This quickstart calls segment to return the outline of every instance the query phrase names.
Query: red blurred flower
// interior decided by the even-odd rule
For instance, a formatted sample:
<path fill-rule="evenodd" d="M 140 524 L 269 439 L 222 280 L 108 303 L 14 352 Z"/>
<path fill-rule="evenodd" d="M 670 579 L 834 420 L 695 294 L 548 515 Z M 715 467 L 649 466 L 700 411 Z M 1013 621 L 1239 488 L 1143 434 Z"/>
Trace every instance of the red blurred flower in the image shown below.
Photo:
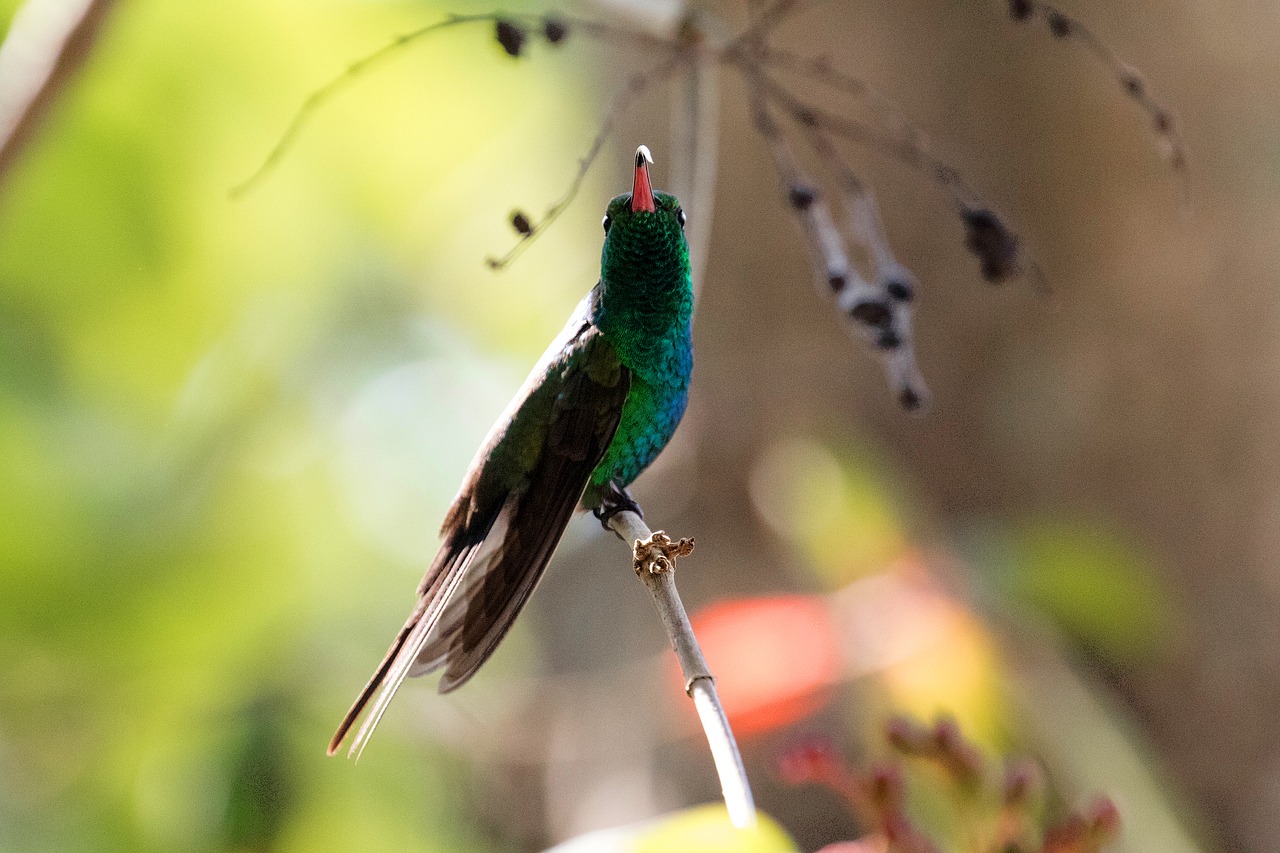
<path fill-rule="evenodd" d="M 828 689 L 840 676 L 840 653 L 836 626 L 827 604 L 821 598 L 802 596 L 781 596 L 769 598 L 735 600 L 712 605 L 692 617 L 692 624 L 717 683 L 717 689 L 730 722 L 739 735 L 767 732 L 787 726 L 815 712 L 825 700 Z"/>

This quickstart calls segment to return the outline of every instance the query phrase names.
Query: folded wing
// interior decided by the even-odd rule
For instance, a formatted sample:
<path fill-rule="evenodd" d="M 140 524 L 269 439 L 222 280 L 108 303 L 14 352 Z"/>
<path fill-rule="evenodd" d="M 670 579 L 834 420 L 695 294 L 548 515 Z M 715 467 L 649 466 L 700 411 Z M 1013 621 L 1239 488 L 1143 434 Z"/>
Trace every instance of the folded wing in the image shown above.
<path fill-rule="evenodd" d="M 492 654 L 537 585 L 580 499 L 590 475 L 614 436 L 631 379 L 612 347 L 594 325 L 575 320 L 539 363 L 476 457 L 442 527 L 443 544 L 419 588 L 419 601 L 379 666 L 346 715 L 328 748 L 334 754 L 372 699 L 373 704 L 351 747 L 351 754 L 359 755 L 405 677 L 445 668 L 438 690 L 448 692 L 466 682 Z"/>

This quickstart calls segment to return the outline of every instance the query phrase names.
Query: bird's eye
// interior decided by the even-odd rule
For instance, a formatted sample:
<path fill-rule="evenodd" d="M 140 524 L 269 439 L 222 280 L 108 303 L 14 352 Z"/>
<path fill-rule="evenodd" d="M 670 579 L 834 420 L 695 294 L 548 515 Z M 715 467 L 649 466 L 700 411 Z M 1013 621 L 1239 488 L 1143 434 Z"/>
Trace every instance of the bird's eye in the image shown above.
<path fill-rule="evenodd" d="M 686 225 L 686 215 L 682 208 L 677 208 L 676 214 L 676 218 L 679 224 L 682 228 Z"/>
<path fill-rule="evenodd" d="M 603 230 L 607 234 L 609 231 L 611 224 L 611 217 L 606 214 L 603 218 L 602 223 Z"/>

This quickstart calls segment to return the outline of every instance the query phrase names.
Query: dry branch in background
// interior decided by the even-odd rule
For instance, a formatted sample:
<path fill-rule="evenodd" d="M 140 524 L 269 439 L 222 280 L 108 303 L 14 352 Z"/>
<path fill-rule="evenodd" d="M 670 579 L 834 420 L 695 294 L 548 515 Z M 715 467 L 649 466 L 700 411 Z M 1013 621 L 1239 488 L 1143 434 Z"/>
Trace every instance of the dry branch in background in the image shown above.
<path fill-rule="evenodd" d="M 235 192 L 249 188 L 277 165 L 311 114 L 369 67 L 428 35 L 462 24 L 488 24 L 502 50 L 511 58 L 524 58 L 535 41 L 558 48 L 576 35 L 632 48 L 655 61 L 632 74 L 617 92 L 564 194 L 537 220 L 518 208 L 510 220 L 519 239 L 507 254 L 486 261 L 494 269 L 505 268 L 573 202 L 589 170 L 618 121 L 638 96 L 684 70 L 688 78 L 677 83 L 673 117 L 673 142 L 681 162 L 674 175 L 686 194 L 696 231 L 691 243 L 695 265 L 704 263 L 714 194 L 718 67 L 733 68 L 745 79 L 756 128 L 769 148 L 810 253 L 813 270 L 823 292 L 830 292 L 846 328 L 880 360 L 896 402 L 910 412 L 924 409 L 929 395 L 914 355 L 911 316 L 919 284 L 889 248 L 874 193 L 846 162 L 840 145 L 854 145 L 910 167 L 940 188 L 955 206 L 967 249 L 979 260 L 982 277 L 996 284 L 1029 272 L 1042 281 L 1037 265 L 1027 260 L 1019 238 L 954 168 L 932 152 L 926 134 L 911 122 L 903 109 L 860 77 L 836 67 L 828 58 L 792 54 L 769 44 L 780 25 L 815 5 L 801 0 L 750 4 L 751 20 L 737 33 L 702 4 L 690 2 L 665 31 L 653 31 L 569 15 L 458 14 L 401 36 L 356 62 L 308 97 L 264 162 Z M 1124 63 L 1082 23 L 1050 5 L 1029 0 L 1009 0 L 1008 16 L 1017 23 L 1042 21 L 1054 38 L 1078 40 L 1117 80 L 1122 93 L 1145 111 L 1174 171 L 1185 176 L 1186 154 L 1170 111 L 1155 100 L 1138 72 Z M 800 97 L 771 75 L 774 71 L 799 77 L 856 100 L 863 116 Z M 810 177 L 790 147 L 789 134 L 804 137 L 824 167 L 825 181 Z M 828 195 L 842 206 L 837 217 Z"/>
<path fill-rule="evenodd" d="M 58 95 L 85 61 L 106 16 L 114 5 L 114 0 L 28 0 L 15 14 L 4 42 L 0 47 L 0 178 L 7 173 Z"/>

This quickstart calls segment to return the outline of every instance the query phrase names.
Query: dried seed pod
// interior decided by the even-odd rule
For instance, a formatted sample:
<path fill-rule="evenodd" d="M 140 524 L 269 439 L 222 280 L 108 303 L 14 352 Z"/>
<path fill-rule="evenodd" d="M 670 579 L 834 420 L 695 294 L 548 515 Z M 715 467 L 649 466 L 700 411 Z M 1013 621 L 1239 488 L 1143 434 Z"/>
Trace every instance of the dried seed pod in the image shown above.
<path fill-rule="evenodd" d="M 553 16 L 549 16 L 544 19 L 543 26 L 543 35 L 550 44 L 557 45 L 561 43 L 568 35 L 568 26 L 561 20 Z"/>
<path fill-rule="evenodd" d="M 805 211 L 817 200 L 817 193 L 811 186 L 800 184 L 789 186 L 788 193 L 788 200 L 793 209 L 800 211 Z"/>
<path fill-rule="evenodd" d="M 875 328 L 887 328 L 892 320 L 892 312 L 889 306 L 879 299 L 873 298 L 864 298 L 858 300 L 848 311 L 850 317 L 864 325 Z"/>
<path fill-rule="evenodd" d="M 981 263 L 983 277 L 989 282 L 998 283 L 1017 276 L 1021 271 L 1018 239 L 991 210 L 984 209 L 964 208 L 962 215 L 966 230 L 966 247 L 978 257 Z"/>
<path fill-rule="evenodd" d="M 899 405 L 905 412 L 922 413 L 929 403 L 929 392 L 920 375 L 914 359 L 914 354 L 910 346 L 909 336 L 906 336 L 905 344 L 896 349 L 882 351 L 882 358 L 889 376 L 892 387 L 896 389 L 896 398 Z"/>
<path fill-rule="evenodd" d="M 1121 817 L 1118 809 L 1114 802 L 1108 797 L 1102 797 L 1090 806 L 1087 812 L 1087 816 L 1096 837 L 1101 841 L 1113 839 L 1120 832 L 1121 824 Z"/>
<path fill-rule="evenodd" d="M 936 721 L 932 734 L 932 738 L 936 757 L 958 782 L 965 785 L 972 785 L 980 781 L 982 769 L 982 758 L 974 746 L 963 737 L 957 723 L 952 718 L 943 718 Z"/>
<path fill-rule="evenodd" d="M 512 213 L 510 220 L 513 229 L 520 235 L 526 237 L 532 234 L 533 230 L 532 224 L 526 214 L 522 211 L 517 210 Z"/>
<path fill-rule="evenodd" d="M 522 54 L 523 48 L 527 38 L 527 34 L 521 26 L 514 22 L 507 19 L 497 19 L 495 26 L 495 37 L 506 53 L 513 58 L 519 58 Z"/>
<path fill-rule="evenodd" d="M 885 292 L 896 301 L 904 303 L 909 303 L 913 301 L 915 297 L 915 285 L 909 280 L 904 277 L 896 277 L 888 280 L 884 283 Z"/>
<path fill-rule="evenodd" d="M 1049 829 L 1045 834 L 1044 853 L 1082 853 L 1086 851 L 1098 851 L 1107 843 L 1115 838 L 1122 826 L 1119 811 L 1109 798 L 1103 797 L 1093 803 L 1086 809 L 1072 813 L 1060 824 Z"/>
<path fill-rule="evenodd" d="M 901 769 L 894 765 L 883 764 L 875 767 L 866 781 L 869 798 L 881 815 L 894 815 L 901 811 L 905 797 L 905 785 Z"/>
<path fill-rule="evenodd" d="M 892 350 L 896 349 L 902 345 L 902 339 L 893 329 L 886 329 L 878 334 L 874 342 L 876 348 L 883 350 Z"/>
<path fill-rule="evenodd" d="M 1125 67 L 1121 73 L 1121 82 L 1123 87 L 1128 94 L 1135 98 L 1142 98 L 1145 94 L 1146 88 L 1144 80 L 1136 70 Z"/>
<path fill-rule="evenodd" d="M 1011 18 L 1015 21 L 1021 22 L 1028 20 L 1031 16 L 1034 9 L 1033 3 L 1029 0 L 1010 0 L 1009 5 L 1009 13 Z"/>
<path fill-rule="evenodd" d="M 1050 32 L 1057 38 L 1065 38 L 1072 34 L 1073 30 L 1073 26 L 1072 21 L 1060 12 L 1054 11 L 1048 15 L 1048 24 Z"/>

